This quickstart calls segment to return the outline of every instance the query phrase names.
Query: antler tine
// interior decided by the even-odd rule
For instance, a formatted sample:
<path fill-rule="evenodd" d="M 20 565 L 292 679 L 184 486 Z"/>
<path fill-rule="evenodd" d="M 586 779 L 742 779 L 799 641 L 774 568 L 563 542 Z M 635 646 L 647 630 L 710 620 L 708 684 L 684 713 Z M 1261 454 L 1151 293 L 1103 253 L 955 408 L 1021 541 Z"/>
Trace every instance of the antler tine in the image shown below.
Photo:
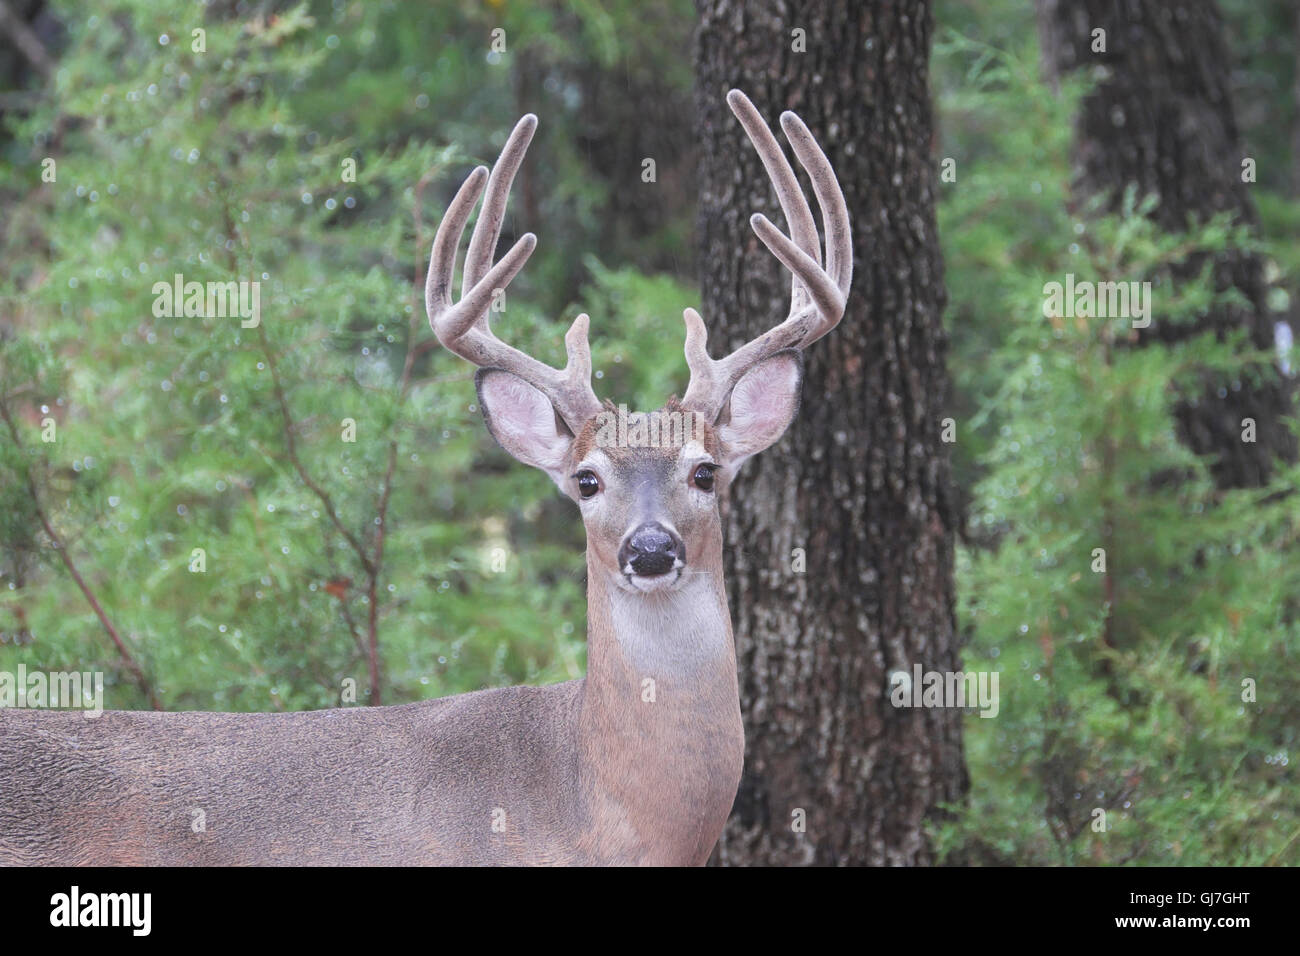
<path fill-rule="evenodd" d="M 816 227 L 811 211 L 793 170 L 777 140 L 749 98 L 742 91 L 734 89 L 727 94 L 727 102 L 753 144 L 776 191 L 780 207 L 797 246 L 820 265 L 820 251 Z M 802 284 L 796 274 L 792 279 L 792 312 L 804 304 Z"/>
<path fill-rule="evenodd" d="M 784 349 L 803 349 L 832 330 L 842 318 L 852 275 L 851 235 L 847 206 L 831 165 L 807 127 L 796 115 L 788 111 L 781 115 L 781 124 L 798 160 L 810 178 L 821 211 L 826 239 L 826 268 L 822 267 L 820 245 L 809 205 L 780 146 L 749 99 L 735 89 L 726 98 L 755 147 L 775 187 L 792 236 L 788 237 L 761 214 L 751 216 L 751 227 L 776 258 L 792 273 L 791 307 L 787 319 L 719 361 L 708 357 L 704 322 L 693 308 L 684 312 L 687 333 L 685 351 L 691 377 L 683 404 L 712 418 L 718 416 L 736 382 L 753 366 Z"/>
<path fill-rule="evenodd" d="M 517 123 L 490 174 L 485 166 L 476 167 L 456 194 L 435 234 L 426 284 L 426 308 L 431 325 L 439 341 L 452 352 L 483 368 L 496 368 L 513 373 L 545 393 L 569 429 L 576 433 L 601 407 L 590 385 L 591 359 L 587 335 L 589 322 L 585 313 L 577 317 L 565 337 L 568 362 L 560 371 L 502 342 L 491 330 L 487 315 L 495 291 L 505 288 L 525 264 L 536 245 L 536 235 L 526 232 L 496 264 L 492 264 L 510 188 L 538 123 L 534 114 L 527 114 Z M 467 250 L 460 302 L 452 303 L 451 293 L 457 249 L 470 213 L 483 191 L 486 180 L 486 197 Z"/>
<path fill-rule="evenodd" d="M 462 297 L 480 281 L 492 263 L 513 181 L 537 128 L 537 117 L 530 113 L 522 117 L 514 127 L 488 179 L 485 199 L 468 246 L 462 284 Z"/>
<path fill-rule="evenodd" d="M 842 298 L 846 298 L 851 284 L 853 266 L 851 229 L 847 206 L 840 184 L 828 159 L 808 128 L 796 114 L 787 110 L 780 117 L 781 125 L 801 165 L 808 174 L 822 214 L 826 245 L 826 274 L 838 289 Z M 822 336 L 838 322 L 838 318 L 821 331 Z M 808 339 L 801 346 L 806 347 L 816 339 Z"/>

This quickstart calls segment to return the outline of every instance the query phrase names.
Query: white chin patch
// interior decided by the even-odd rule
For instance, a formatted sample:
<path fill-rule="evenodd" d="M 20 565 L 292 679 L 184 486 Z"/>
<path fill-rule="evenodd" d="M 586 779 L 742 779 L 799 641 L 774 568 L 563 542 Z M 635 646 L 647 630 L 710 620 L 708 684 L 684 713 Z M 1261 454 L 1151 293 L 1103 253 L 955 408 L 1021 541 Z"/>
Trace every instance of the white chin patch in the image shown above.
<path fill-rule="evenodd" d="M 681 577 L 681 570 L 675 569 L 668 573 L 655 576 L 629 575 L 624 578 L 633 589 L 645 593 L 654 593 L 671 589 L 677 584 Z"/>

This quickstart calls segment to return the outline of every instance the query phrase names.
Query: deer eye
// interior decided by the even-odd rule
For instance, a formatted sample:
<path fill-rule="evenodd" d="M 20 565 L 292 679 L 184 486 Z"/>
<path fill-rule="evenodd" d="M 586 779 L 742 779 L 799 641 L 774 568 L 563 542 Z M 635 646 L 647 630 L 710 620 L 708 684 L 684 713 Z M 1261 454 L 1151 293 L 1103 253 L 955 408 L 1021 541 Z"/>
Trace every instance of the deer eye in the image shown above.
<path fill-rule="evenodd" d="M 600 489 L 600 483 L 598 478 L 595 473 L 589 470 L 584 470 L 579 472 L 574 476 L 577 480 L 578 488 L 580 495 L 583 499 L 588 499 L 595 495 Z"/>
<path fill-rule="evenodd" d="M 717 466 L 712 464 L 699 464 L 692 475 L 692 483 L 699 489 L 707 492 L 713 490 L 714 484 L 714 473 Z"/>

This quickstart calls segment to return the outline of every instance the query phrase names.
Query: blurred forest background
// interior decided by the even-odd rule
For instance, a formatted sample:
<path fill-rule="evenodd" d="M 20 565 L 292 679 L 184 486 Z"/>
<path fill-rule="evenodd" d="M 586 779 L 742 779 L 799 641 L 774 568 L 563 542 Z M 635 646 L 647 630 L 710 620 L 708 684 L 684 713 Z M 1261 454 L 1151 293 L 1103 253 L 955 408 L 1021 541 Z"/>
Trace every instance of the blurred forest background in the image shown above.
<path fill-rule="evenodd" d="M 436 220 L 473 163 L 491 162 L 518 115 L 536 111 L 541 127 L 516 185 L 502 248 L 530 229 L 540 245 L 510 291 L 508 340 L 552 364 L 562 361 L 561 331 L 578 311 L 590 312 L 597 394 L 649 409 L 686 386 L 680 309 L 698 303 L 692 3 L 595 0 L 413 4 L 324 0 L 302 4 L 106 0 L 93 4 L 2 0 L 0 39 L 0 669 L 105 670 L 110 709 L 291 710 L 339 706 L 349 678 L 361 703 L 399 703 L 500 685 L 568 680 L 584 673 L 583 534 L 575 512 L 544 477 L 507 459 L 481 425 L 468 365 L 436 346 L 422 307 L 423 277 Z M 1300 521 L 1288 437 L 1269 437 L 1277 460 L 1240 478 L 1186 437 L 1189 411 L 1207 394 L 1291 392 L 1294 363 L 1248 330 L 1197 325 L 1212 309 L 1250 309 L 1284 344 L 1300 313 L 1300 16 L 1287 0 L 1218 0 L 1252 214 L 1212 216 L 1172 229 L 1134 189 L 1104 209 L 1071 192 L 1080 155 L 1076 118 L 1096 75 L 1047 69 L 1031 0 L 935 0 L 930 82 L 936 110 L 933 164 L 956 163 L 936 189 L 947 299 L 952 471 L 960 513 L 955 583 L 962 666 L 1002 673 L 1000 715 L 963 721 L 969 793 L 926 824 L 937 861 L 960 863 L 1300 863 L 1300 781 L 1288 758 L 1300 735 Z M 1139 349 L 1110 320 L 1043 316 L 1043 284 L 1072 274 L 1154 281 L 1157 325 L 1188 331 Z M 154 317 L 152 285 L 180 273 L 188 280 L 260 280 L 262 320 Z M 1242 256 L 1260 266 L 1260 295 L 1249 303 L 1211 265 Z M 1108 831 L 1095 830 L 1093 807 L 1107 809 Z"/>

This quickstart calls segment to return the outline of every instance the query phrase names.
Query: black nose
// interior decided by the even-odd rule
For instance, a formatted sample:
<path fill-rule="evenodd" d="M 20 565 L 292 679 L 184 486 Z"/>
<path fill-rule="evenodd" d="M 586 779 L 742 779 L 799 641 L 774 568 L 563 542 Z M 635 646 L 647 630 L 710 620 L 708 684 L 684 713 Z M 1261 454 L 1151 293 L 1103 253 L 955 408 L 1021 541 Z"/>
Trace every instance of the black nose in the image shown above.
<path fill-rule="evenodd" d="M 626 538 L 619 551 L 619 566 L 625 573 L 630 566 L 632 573 L 642 576 L 656 576 L 665 574 L 673 568 L 675 561 L 685 562 L 685 546 L 677 536 L 657 522 L 651 522 L 639 526 Z"/>

